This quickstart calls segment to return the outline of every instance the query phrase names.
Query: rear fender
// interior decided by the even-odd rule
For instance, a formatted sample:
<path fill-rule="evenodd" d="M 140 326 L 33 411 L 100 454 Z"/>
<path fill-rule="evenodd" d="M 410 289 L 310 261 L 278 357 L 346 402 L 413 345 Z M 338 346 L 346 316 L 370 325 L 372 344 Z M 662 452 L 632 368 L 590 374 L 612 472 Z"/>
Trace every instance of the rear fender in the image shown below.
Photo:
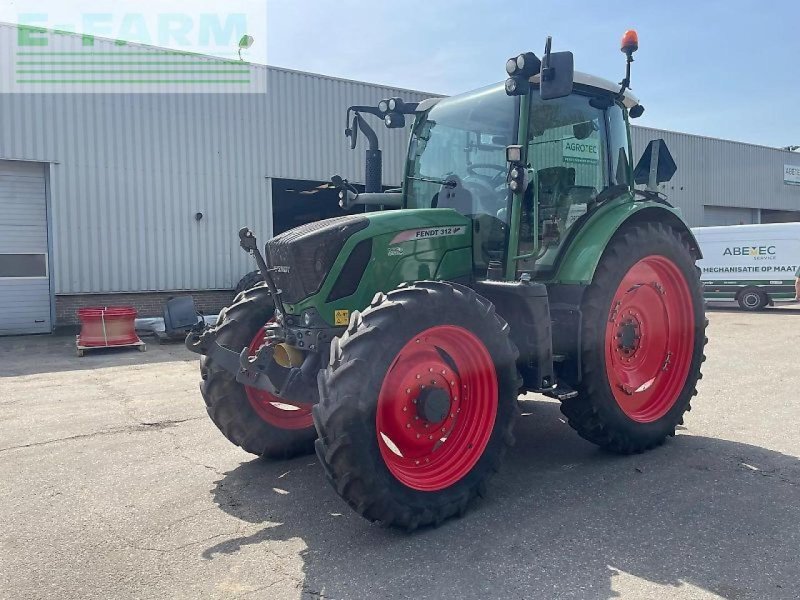
<path fill-rule="evenodd" d="M 700 248 L 693 234 L 680 215 L 679 210 L 663 203 L 648 201 L 643 202 L 624 200 L 611 203 L 606 207 L 602 207 L 582 225 L 565 250 L 550 281 L 554 283 L 569 284 L 590 284 L 601 257 L 612 237 L 623 227 L 629 224 L 647 221 L 661 223 L 669 226 L 686 239 L 695 259 L 702 258 Z"/>

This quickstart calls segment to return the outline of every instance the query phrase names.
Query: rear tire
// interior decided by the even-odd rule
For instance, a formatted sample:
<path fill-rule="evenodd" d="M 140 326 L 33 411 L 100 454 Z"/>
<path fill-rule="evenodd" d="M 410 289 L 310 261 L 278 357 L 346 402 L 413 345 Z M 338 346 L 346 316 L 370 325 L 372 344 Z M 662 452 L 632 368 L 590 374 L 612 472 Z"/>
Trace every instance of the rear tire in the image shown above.
<path fill-rule="evenodd" d="M 742 309 L 746 311 L 759 311 L 766 307 L 769 302 L 769 299 L 763 291 L 757 288 L 745 288 L 737 297 L 737 302 Z"/>
<path fill-rule="evenodd" d="M 624 454 L 637 453 L 658 446 L 675 433 L 696 392 L 696 383 L 701 376 L 706 323 L 703 295 L 698 271 L 687 243 L 677 232 L 661 224 L 646 223 L 633 225 L 617 233 L 607 246 L 583 301 L 582 380 L 577 386 L 578 396 L 563 402 L 562 410 L 570 425 L 585 439 L 612 451 Z"/>
<path fill-rule="evenodd" d="M 235 292 L 237 295 L 242 292 L 246 291 L 256 286 L 264 281 L 260 271 L 256 270 L 248 273 L 240 279 L 235 288 Z"/>
<path fill-rule="evenodd" d="M 285 459 L 311 453 L 316 435 L 310 416 L 310 407 L 305 411 L 306 419 L 301 414 L 290 411 L 281 411 L 266 401 L 265 392 L 246 387 L 235 380 L 234 376 L 220 366 L 212 358 L 202 357 L 201 362 L 201 390 L 210 418 L 228 440 L 250 453 L 267 458 Z M 217 328 L 219 332 L 216 340 L 222 345 L 235 350 L 256 345 L 263 327 L 274 315 L 274 306 L 266 288 L 262 286 L 248 290 L 238 295 L 234 303 L 221 312 Z"/>
<path fill-rule="evenodd" d="M 492 304 L 467 287 L 441 282 L 421 282 L 379 295 L 363 313 L 353 313 L 348 330 L 332 344 L 330 366 L 319 374 L 320 402 L 312 411 L 319 436 L 315 448 L 331 485 L 354 510 L 371 521 L 412 530 L 422 525 L 435 525 L 464 511 L 475 496 L 486 493 L 488 479 L 497 469 L 507 447 L 513 443 L 512 429 L 517 412 L 518 378 L 515 361 L 518 353 L 509 337 L 509 326 L 496 314 Z"/>

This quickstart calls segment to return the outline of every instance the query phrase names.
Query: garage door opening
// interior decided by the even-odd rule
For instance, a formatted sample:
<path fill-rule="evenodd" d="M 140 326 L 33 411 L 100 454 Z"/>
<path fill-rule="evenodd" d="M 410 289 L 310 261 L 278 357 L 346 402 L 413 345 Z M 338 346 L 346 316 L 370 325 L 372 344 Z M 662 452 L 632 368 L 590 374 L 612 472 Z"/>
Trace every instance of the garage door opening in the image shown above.
<path fill-rule="evenodd" d="M 0 161 L 0 335 L 16 335 L 36 333 L 48 333 L 52 330 L 50 280 L 49 276 L 45 168 L 45 164 L 14 161 Z"/>
<path fill-rule="evenodd" d="M 703 226 L 714 226 L 733 225 L 754 224 L 759 222 L 759 218 L 758 209 L 722 206 L 704 205 Z"/>
<path fill-rule="evenodd" d="M 781 223 L 800 222 L 800 211 L 786 210 L 779 210 L 761 209 L 761 223 Z"/>
<path fill-rule="evenodd" d="M 364 206 L 356 206 L 346 212 L 339 205 L 338 191 L 334 188 L 330 182 L 284 179 L 272 179 L 273 225 L 273 236 L 300 225 L 328 218 L 351 214 L 357 214 L 366 212 Z M 354 185 L 359 191 L 363 191 L 363 185 Z"/>

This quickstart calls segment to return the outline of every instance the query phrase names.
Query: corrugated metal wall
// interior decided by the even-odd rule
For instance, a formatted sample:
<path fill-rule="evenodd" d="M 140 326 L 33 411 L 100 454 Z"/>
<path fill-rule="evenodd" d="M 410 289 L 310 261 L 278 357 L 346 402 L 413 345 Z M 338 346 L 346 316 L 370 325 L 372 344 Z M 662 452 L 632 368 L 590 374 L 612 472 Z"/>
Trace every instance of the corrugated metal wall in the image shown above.
<path fill-rule="evenodd" d="M 350 151 L 343 135 L 345 108 L 351 104 L 375 104 L 382 98 L 398 95 L 412 102 L 425 98 L 425 94 L 267 67 L 250 66 L 254 81 L 266 80 L 267 94 L 233 93 L 238 87 L 215 86 L 214 93 L 195 94 L 47 93 L 0 93 L 0 159 L 50 162 L 52 247 L 51 261 L 57 294 L 230 288 L 253 265 L 238 248 L 236 233 L 241 225 L 252 225 L 263 237 L 272 229 L 268 177 L 326 181 L 334 172 L 363 183 L 363 139 L 355 152 Z M 800 210 L 800 186 L 785 186 L 782 180 L 783 164 L 800 164 L 800 155 L 762 147 L 637 127 L 633 131 L 636 158 L 650 138 L 665 138 L 680 168 L 665 192 L 682 208 L 691 225 L 702 225 L 704 205 Z M 384 153 L 384 183 L 399 185 L 408 133 L 376 126 Z M 16 28 L 0 24 L 0 88 L 12 88 L 18 49 Z M 63 34 L 58 41 L 59 50 L 83 49 L 81 37 Z M 96 50 L 115 48 L 112 42 L 96 41 Z M 207 64 L 210 58 L 197 56 L 196 60 Z M 110 86 L 90 86 L 105 92 Z"/>
<path fill-rule="evenodd" d="M 38 94 L 34 93 L 0 94 L 0 158 L 50 162 L 53 245 L 52 265 L 57 294 L 230 288 L 253 264 L 238 247 L 237 230 L 249 224 L 265 239 L 272 226 L 268 176 L 325 181 L 337 172 L 356 182 L 363 182 L 364 141 L 352 152 L 344 135 L 346 106 L 353 104 L 375 105 L 382 97 L 401 96 L 410 101 L 423 100 L 424 94 L 253 65 L 254 77 L 267 77 L 267 93 L 147 94 L 95 93 Z M 384 152 L 384 183 L 399 185 L 408 133 L 387 129 L 374 120 Z M 15 72 L 16 28 L 0 25 L 0 74 Z M 80 49 L 78 36 L 63 36 L 62 49 L 71 43 Z"/>
<path fill-rule="evenodd" d="M 794 164 L 800 166 L 800 154 L 768 147 L 635 126 L 632 129 L 634 159 L 638 160 L 649 140 L 661 138 L 665 140 L 678 168 L 674 178 L 662 187 L 670 202 L 682 208 L 684 216 L 692 227 L 704 225 L 704 205 L 758 209 L 772 209 L 800 211 L 800 186 L 784 185 L 783 180 L 784 164 Z"/>

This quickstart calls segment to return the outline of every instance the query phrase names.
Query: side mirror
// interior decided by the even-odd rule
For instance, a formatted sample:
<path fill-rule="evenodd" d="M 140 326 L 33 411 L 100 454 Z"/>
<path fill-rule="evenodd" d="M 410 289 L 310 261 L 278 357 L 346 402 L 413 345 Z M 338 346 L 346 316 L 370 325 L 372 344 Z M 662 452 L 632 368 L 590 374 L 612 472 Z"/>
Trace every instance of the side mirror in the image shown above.
<path fill-rule="evenodd" d="M 543 100 L 555 99 L 567 96 L 571 94 L 573 90 L 574 72 L 574 60 L 572 52 L 566 51 L 561 52 L 550 53 L 545 57 L 546 65 L 543 63 L 540 75 L 540 95 Z"/>
<path fill-rule="evenodd" d="M 659 183 L 670 181 L 677 170 L 677 166 L 663 139 L 656 139 L 649 142 L 637 164 L 634 171 L 634 180 L 635 184 L 646 184 L 648 189 L 655 190 Z"/>

